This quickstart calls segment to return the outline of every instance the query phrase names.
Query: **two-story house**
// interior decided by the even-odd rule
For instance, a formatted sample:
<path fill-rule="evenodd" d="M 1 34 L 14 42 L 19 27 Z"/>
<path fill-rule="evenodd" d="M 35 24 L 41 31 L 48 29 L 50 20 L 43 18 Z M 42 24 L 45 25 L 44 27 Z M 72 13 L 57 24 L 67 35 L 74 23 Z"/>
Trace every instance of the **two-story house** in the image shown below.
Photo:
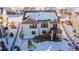
<path fill-rule="evenodd" d="M 26 12 L 23 19 L 23 22 L 22 25 L 23 25 L 24 36 L 25 38 L 34 38 L 35 36 L 44 35 L 44 34 L 50 35 L 50 36 L 53 36 L 53 34 L 57 34 L 57 32 L 55 32 L 57 30 L 57 28 L 59 28 L 59 21 L 58 21 L 58 18 L 56 12 L 53 11 L 53 12 L 50 12 L 50 11 L 32 11 L 32 12 Z M 52 31 L 54 29 L 55 31 Z M 48 34 L 48 33 L 50 33 Z M 52 35 L 51 34 L 52 34 Z"/>

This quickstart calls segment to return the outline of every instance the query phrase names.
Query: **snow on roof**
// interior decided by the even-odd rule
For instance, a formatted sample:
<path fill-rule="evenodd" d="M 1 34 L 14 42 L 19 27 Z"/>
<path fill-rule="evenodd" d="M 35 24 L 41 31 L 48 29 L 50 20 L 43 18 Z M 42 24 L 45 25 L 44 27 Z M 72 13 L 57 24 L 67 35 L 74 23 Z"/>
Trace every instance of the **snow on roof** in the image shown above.
<path fill-rule="evenodd" d="M 23 24 L 37 24 L 38 23 L 34 18 L 30 17 L 28 17 L 27 20 L 24 21 Z"/>
<path fill-rule="evenodd" d="M 69 18 L 70 16 L 69 15 L 65 15 L 65 18 Z"/>
<path fill-rule="evenodd" d="M 22 20 L 22 15 L 8 15 L 8 19 L 10 19 L 12 21 Z"/>
<path fill-rule="evenodd" d="M 79 12 L 79 8 L 73 8 L 73 12 Z"/>
<path fill-rule="evenodd" d="M 55 12 L 27 12 L 25 16 L 26 17 L 30 16 L 37 20 L 41 20 L 50 19 L 55 20 L 53 19 L 58 19 L 58 18 Z"/>

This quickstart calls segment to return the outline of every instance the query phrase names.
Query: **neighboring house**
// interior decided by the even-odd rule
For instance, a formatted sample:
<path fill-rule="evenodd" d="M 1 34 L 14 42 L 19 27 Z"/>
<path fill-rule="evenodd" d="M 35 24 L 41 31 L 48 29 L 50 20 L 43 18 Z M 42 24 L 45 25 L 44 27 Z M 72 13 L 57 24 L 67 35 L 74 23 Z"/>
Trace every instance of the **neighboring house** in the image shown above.
<path fill-rule="evenodd" d="M 48 11 L 44 12 L 46 11 L 43 12 L 39 11 L 41 12 L 37 11 L 32 11 L 34 12 L 26 12 L 23 19 L 24 19 L 23 22 L 22 26 L 23 25 L 24 38 L 34 38 L 36 36 L 42 35 L 46 34 L 51 36 L 51 33 L 56 34 L 59 32 L 55 32 L 59 27 L 59 23 L 58 18 L 56 12 L 49 12 L 51 11 L 47 12 Z M 52 32 L 53 29 L 56 30 Z M 53 36 L 53 35 L 52 34 L 52 36 Z"/>
<path fill-rule="evenodd" d="M 9 15 L 8 20 L 8 24 L 9 28 L 15 28 L 15 30 L 17 26 L 18 28 L 18 24 L 22 22 L 22 16 L 16 16 L 18 15 L 15 16 Z"/>
<path fill-rule="evenodd" d="M 70 16 L 71 15 L 63 14 L 60 16 L 62 17 L 58 16 L 60 17 L 60 21 L 63 22 L 69 22 Z"/>
<path fill-rule="evenodd" d="M 70 20 L 72 24 L 74 29 L 79 36 L 79 12 L 73 12 L 71 16 Z"/>
<path fill-rule="evenodd" d="M 33 11 L 37 9 L 34 7 L 24 7 L 24 11 Z"/>
<path fill-rule="evenodd" d="M 52 11 L 56 11 L 58 9 L 56 7 L 52 7 L 48 8 L 50 7 L 45 7 L 44 10 L 46 11 L 47 10 Z"/>

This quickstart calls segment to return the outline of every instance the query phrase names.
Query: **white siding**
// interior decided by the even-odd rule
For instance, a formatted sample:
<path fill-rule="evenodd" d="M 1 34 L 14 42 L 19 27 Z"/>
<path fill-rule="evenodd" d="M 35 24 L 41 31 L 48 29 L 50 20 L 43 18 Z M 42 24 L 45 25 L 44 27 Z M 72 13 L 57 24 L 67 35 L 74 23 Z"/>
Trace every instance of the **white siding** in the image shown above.
<path fill-rule="evenodd" d="M 51 26 L 49 22 L 48 24 L 48 28 L 41 28 L 41 22 L 39 22 L 38 29 L 38 34 L 40 35 L 44 34 L 42 32 L 44 29 L 47 33 L 50 29 L 50 25 Z"/>
<path fill-rule="evenodd" d="M 36 36 L 44 34 L 42 32 L 44 29 L 47 33 L 53 26 L 54 25 L 49 23 L 51 22 L 48 22 L 48 28 L 41 28 L 41 23 L 40 21 L 37 25 L 37 28 L 32 28 L 34 29 L 30 28 L 30 24 L 23 24 L 24 37 L 25 38 L 34 38 L 34 36 Z M 32 31 L 35 31 L 36 32 L 35 35 L 32 34 Z M 58 26 L 59 28 L 59 23 Z"/>
<path fill-rule="evenodd" d="M 39 36 L 38 35 L 38 28 L 32 29 L 30 29 L 30 24 L 23 24 L 24 36 L 26 38 L 34 38 L 34 36 Z M 36 32 L 35 35 L 32 34 L 32 31 L 35 31 Z"/>

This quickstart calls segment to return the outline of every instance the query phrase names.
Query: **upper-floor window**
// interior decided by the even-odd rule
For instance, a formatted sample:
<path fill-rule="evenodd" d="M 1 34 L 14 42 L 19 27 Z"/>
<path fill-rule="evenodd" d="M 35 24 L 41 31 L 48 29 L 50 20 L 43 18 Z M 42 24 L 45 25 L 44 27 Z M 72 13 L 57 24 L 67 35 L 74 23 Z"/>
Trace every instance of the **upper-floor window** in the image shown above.
<path fill-rule="evenodd" d="M 30 28 L 37 28 L 37 24 L 30 24 Z"/>
<path fill-rule="evenodd" d="M 41 28 L 48 28 L 48 24 L 41 24 Z"/>

